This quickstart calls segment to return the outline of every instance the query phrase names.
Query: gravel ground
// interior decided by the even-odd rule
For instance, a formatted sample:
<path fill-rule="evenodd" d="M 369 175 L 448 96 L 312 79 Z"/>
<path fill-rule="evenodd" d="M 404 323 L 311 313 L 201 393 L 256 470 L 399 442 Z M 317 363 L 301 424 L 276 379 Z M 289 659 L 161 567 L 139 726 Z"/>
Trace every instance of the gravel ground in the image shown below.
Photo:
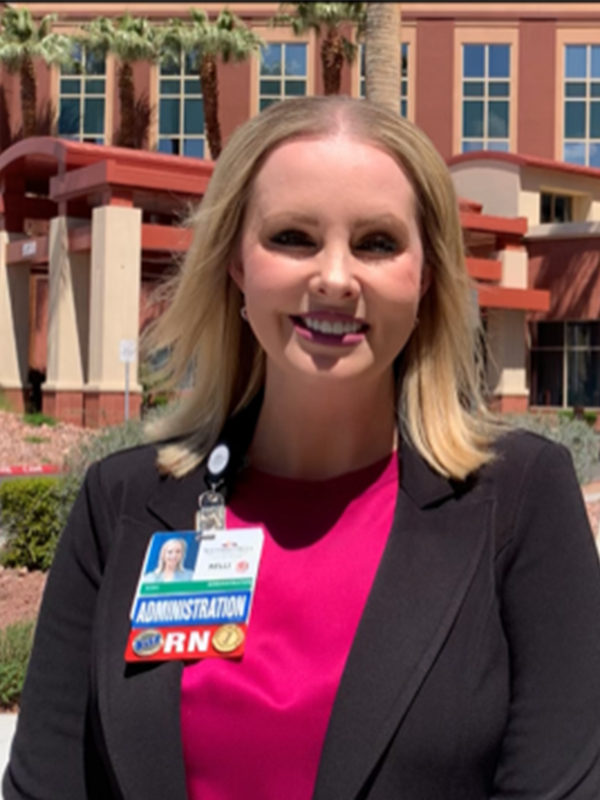
<path fill-rule="evenodd" d="M 19 415 L 0 410 L 0 467 L 29 466 L 44 464 L 62 467 L 65 458 L 72 447 L 91 435 L 91 431 L 76 426 L 60 423 L 54 426 L 43 425 L 35 426 L 26 424 Z"/>

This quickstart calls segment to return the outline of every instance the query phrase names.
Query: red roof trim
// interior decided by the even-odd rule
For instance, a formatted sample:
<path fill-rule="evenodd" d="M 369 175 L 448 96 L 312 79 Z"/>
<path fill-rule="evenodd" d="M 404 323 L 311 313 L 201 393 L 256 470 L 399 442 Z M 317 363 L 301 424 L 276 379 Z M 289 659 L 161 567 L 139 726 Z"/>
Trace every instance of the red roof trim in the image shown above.
<path fill-rule="evenodd" d="M 503 153 L 495 151 L 477 151 L 475 152 L 465 153 L 450 157 L 446 162 L 449 167 L 465 163 L 481 161 L 494 161 L 517 165 L 519 167 L 530 167 L 596 178 L 600 178 L 600 169 L 591 167 L 570 164 L 534 156 L 522 155 L 511 153 Z"/>

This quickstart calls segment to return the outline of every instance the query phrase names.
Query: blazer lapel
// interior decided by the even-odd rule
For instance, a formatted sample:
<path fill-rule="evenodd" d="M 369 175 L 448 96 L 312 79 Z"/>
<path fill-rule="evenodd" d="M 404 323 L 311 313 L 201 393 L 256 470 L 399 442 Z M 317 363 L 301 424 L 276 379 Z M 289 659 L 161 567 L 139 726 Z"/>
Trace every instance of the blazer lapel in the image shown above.
<path fill-rule="evenodd" d="M 339 800 L 350 800 L 358 795 L 401 722 L 449 632 L 474 575 L 485 545 L 492 506 L 490 498 L 475 499 L 467 494 L 461 500 L 449 482 L 434 474 L 414 452 L 403 446 L 401 485 L 392 530 L 351 650 L 335 701 L 322 754 L 313 800 L 325 800 L 334 796 Z"/>
<path fill-rule="evenodd" d="M 198 495 L 205 488 L 200 467 L 181 479 L 163 478 L 152 493 L 146 508 L 138 519 L 122 518 L 102 585 L 98 605 L 97 642 L 102 643 L 95 655 L 98 707 L 109 758 L 124 796 L 132 800 L 146 800 L 153 797 L 186 800 L 187 795 L 180 727 L 180 688 L 183 665 L 181 661 L 155 662 L 128 664 L 123 660 L 129 631 L 129 614 L 148 543 L 153 533 L 163 530 L 192 530 Z"/>

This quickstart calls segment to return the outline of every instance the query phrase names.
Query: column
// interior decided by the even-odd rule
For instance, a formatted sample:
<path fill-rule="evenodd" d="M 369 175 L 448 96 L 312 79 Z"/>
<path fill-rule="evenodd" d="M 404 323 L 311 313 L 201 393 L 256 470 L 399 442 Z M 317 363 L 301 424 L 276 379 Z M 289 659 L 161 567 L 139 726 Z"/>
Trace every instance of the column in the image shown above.
<path fill-rule="evenodd" d="M 114 205 L 95 208 L 92 213 L 91 281 L 90 306 L 89 374 L 85 395 L 85 424 L 94 427 L 121 423 L 125 415 L 125 365 L 120 360 L 120 343 L 124 340 L 138 340 L 141 272 L 141 209 Z M 137 360 L 129 365 L 130 417 L 138 416 L 141 405 L 142 390 L 137 380 Z"/>
<path fill-rule="evenodd" d="M 12 235 L 0 229 L 0 390 L 12 408 L 19 412 L 25 411 L 25 396 L 27 383 L 29 335 L 29 292 L 30 268 L 28 262 L 7 264 L 7 248 Z"/>
<path fill-rule="evenodd" d="M 521 310 L 497 309 L 489 308 L 487 316 L 487 339 L 488 345 L 487 378 L 494 399 L 493 405 L 498 411 L 512 413 L 525 413 L 528 407 L 529 395 L 526 366 L 527 360 L 525 318 L 525 312 Z"/>
<path fill-rule="evenodd" d="M 69 253 L 68 234 L 68 221 L 66 217 L 58 217 L 50 220 L 48 265 L 49 277 L 47 375 L 43 388 L 43 411 L 61 421 L 83 425 L 83 393 L 87 370 L 89 303 L 89 253 Z"/>

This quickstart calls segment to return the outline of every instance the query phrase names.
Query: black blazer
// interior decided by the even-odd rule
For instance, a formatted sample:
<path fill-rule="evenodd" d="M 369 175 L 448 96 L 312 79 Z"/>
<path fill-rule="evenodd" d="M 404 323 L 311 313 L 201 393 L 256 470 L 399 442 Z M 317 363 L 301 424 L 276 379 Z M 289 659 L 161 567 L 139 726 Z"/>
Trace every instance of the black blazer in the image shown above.
<path fill-rule="evenodd" d="M 320 763 L 313 800 L 600 800 L 600 568 L 581 496 L 567 451 L 532 434 L 510 434 L 498 442 L 499 458 L 465 483 L 451 483 L 433 472 L 407 443 L 401 447 L 401 483 L 393 525 L 337 694 Z M 148 539 L 156 530 L 189 529 L 202 483 L 202 466 L 180 480 L 158 475 L 152 446 L 119 453 L 91 467 L 72 513 L 48 579 L 10 761 L 3 783 L 5 800 L 186 800 L 180 726 L 180 662 L 126 665 L 123 659 L 129 624 L 128 615 Z"/>

